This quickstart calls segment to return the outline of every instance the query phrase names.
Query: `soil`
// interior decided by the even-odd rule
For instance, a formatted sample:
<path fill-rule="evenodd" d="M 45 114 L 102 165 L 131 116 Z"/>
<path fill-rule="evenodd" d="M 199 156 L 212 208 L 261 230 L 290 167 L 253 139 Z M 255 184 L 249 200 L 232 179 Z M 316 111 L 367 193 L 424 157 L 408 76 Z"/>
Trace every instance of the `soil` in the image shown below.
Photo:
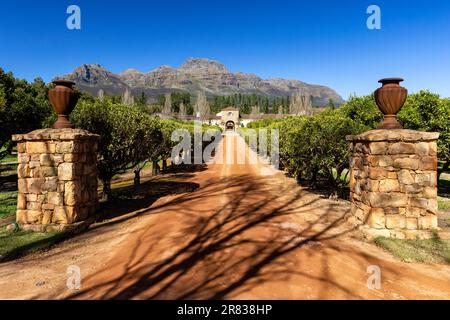
<path fill-rule="evenodd" d="M 0 265 L 0 299 L 241 299 L 450 299 L 450 265 L 404 263 L 373 244 L 363 241 L 348 221 L 350 206 L 347 201 L 331 200 L 303 189 L 293 180 L 265 164 L 249 164 L 247 160 L 245 164 L 225 164 L 209 163 L 205 169 L 190 173 L 177 173 L 157 177 L 145 182 L 147 188 L 165 182 L 172 195 L 144 197 L 134 205 L 113 207 L 110 219 L 94 225 L 88 231 L 45 251 Z M 81 290 L 67 289 L 67 268 L 73 264 L 81 268 Z M 228 133 L 223 141 L 225 155 L 243 155 L 243 149 L 237 152 L 232 149 L 238 136 Z M 381 273 L 380 288 L 368 288 L 374 266 L 379 266 Z M 251 152 L 245 147 L 246 161 Z"/>

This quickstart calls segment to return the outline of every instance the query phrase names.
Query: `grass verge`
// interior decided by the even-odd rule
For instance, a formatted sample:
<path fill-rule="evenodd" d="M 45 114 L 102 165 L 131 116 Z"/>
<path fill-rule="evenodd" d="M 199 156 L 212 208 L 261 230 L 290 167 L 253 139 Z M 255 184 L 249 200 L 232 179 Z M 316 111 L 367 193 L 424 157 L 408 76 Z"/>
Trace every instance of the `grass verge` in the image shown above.
<path fill-rule="evenodd" d="M 379 246 L 390 252 L 392 254 L 405 262 L 416 262 L 439 263 L 450 264 L 450 240 L 442 240 L 435 236 L 434 238 L 425 240 L 410 240 L 392 239 L 381 237 L 375 239 L 375 243 Z"/>
<path fill-rule="evenodd" d="M 450 209 L 450 199 L 448 198 L 446 198 L 438 197 L 438 209 L 441 210 L 446 210 Z"/>
<path fill-rule="evenodd" d="M 23 255 L 47 248 L 65 239 L 66 233 L 62 232 L 58 232 L 40 233 L 28 231 L 21 231 L 14 233 L 10 233 L 7 231 L 5 226 L 0 229 L 0 262 L 8 261 Z"/>
<path fill-rule="evenodd" d="M 17 191 L 13 191 L 11 192 L 0 193 L 0 219 L 3 219 L 12 216 L 14 216 L 16 211 L 17 197 Z"/>

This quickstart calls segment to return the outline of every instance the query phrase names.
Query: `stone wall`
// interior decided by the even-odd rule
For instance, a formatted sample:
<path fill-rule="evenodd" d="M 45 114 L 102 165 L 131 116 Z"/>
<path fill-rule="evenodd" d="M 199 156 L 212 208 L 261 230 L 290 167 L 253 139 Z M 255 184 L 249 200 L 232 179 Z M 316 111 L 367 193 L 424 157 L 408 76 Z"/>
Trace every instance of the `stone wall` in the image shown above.
<path fill-rule="evenodd" d="M 98 205 L 96 154 L 99 136 L 80 129 L 40 129 L 27 134 L 13 136 L 13 140 L 17 142 L 18 158 L 18 190 L 17 213 L 16 219 L 21 228 L 35 231 L 62 230 L 67 226 L 84 220 L 95 213 Z"/>
<path fill-rule="evenodd" d="M 354 218 L 367 238 L 382 236 L 396 238 L 430 238 L 437 227 L 437 145 L 438 133 L 430 133 L 407 130 L 374 130 L 359 135 L 346 137 L 350 144 L 349 148 L 350 156 L 350 196 L 352 203 L 352 213 Z"/>

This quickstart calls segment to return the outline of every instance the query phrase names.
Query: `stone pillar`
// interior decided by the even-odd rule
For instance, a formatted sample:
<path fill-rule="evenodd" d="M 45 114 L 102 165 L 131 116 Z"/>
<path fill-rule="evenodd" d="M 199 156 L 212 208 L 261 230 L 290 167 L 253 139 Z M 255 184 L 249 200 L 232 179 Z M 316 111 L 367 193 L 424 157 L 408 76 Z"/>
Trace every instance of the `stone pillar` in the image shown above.
<path fill-rule="evenodd" d="M 96 212 L 98 204 L 96 154 L 99 136 L 80 129 L 40 129 L 27 134 L 14 135 L 12 140 L 17 142 L 18 156 L 18 195 L 16 220 L 22 229 L 38 231 L 63 230 L 85 220 Z"/>
<path fill-rule="evenodd" d="M 397 130 L 372 130 L 359 135 L 348 136 L 350 159 L 350 197 L 352 204 L 352 214 L 366 238 L 370 239 L 380 236 L 403 239 L 428 238 L 433 237 L 433 230 L 437 230 L 437 140 L 440 133 L 431 133 L 399 129 Z"/>

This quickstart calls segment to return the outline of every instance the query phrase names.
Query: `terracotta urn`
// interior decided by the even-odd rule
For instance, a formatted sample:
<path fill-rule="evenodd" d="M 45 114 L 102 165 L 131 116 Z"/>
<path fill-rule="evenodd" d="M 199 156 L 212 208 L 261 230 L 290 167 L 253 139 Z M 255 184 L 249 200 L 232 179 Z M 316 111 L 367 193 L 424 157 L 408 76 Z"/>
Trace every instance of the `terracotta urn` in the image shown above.
<path fill-rule="evenodd" d="M 378 129 L 402 129 L 402 127 L 397 120 L 396 115 L 400 110 L 403 106 L 407 98 L 408 93 L 407 89 L 400 86 L 400 82 L 404 80 L 400 78 L 387 78 L 379 80 L 383 87 L 377 89 L 374 93 L 375 99 L 378 106 L 381 111 L 384 115 L 384 120 L 378 127 Z"/>
<path fill-rule="evenodd" d="M 54 123 L 53 128 L 57 129 L 66 128 L 74 128 L 74 125 L 70 123 L 69 118 L 70 113 L 71 113 L 76 105 L 79 98 L 79 94 L 73 88 L 74 82 L 66 80 L 56 80 L 52 82 L 56 85 L 54 88 L 49 90 L 48 95 L 49 95 L 49 99 L 54 109 L 58 116 L 58 120 Z"/>

